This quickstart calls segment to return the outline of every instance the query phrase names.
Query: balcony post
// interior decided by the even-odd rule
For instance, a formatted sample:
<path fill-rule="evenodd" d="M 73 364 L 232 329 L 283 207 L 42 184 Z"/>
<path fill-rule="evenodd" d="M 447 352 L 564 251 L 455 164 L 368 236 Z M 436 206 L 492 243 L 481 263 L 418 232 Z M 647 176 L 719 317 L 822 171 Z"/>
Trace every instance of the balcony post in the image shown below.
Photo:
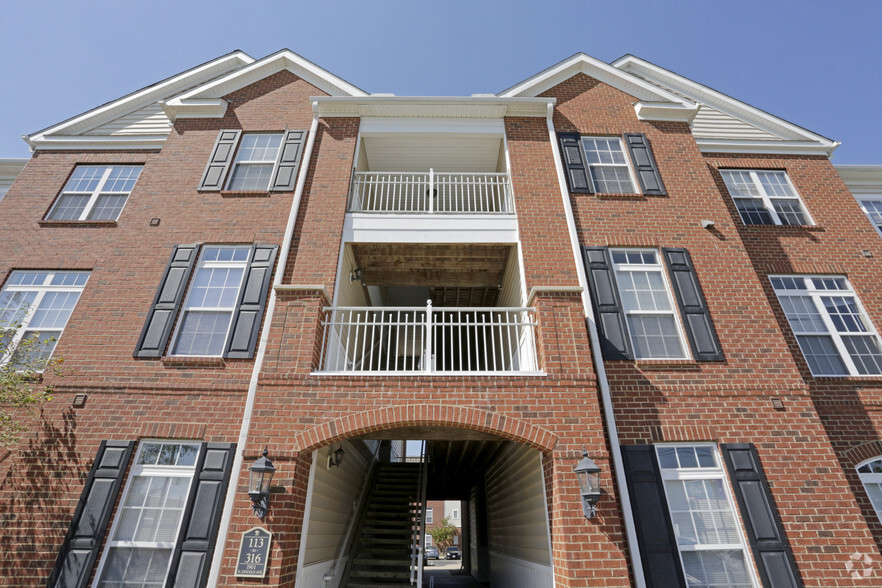
<path fill-rule="evenodd" d="M 430 214 L 434 212 L 434 172 L 433 168 L 430 168 L 429 175 L 429 187 L 427 192 L 428 204 L 428 210 Z"/>
<path fill-rule="evenodd" d="M 431 299 L 427 299 L 427 310 L 425 326 L 425 347 L 424 351 L 425 355 L 424 360 L 424 371 L 428 373 L 433 371 L 432 351 L 433 353 L 432 338 L 433 310 Z"/>

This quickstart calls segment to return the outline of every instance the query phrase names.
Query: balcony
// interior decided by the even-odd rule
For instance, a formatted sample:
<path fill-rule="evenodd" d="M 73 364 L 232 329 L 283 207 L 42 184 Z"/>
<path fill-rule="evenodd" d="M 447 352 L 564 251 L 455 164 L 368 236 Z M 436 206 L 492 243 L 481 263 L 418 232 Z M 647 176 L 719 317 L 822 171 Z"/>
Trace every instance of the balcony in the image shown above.
<path fill-rule="evenodd" d="M 534 309 L 513 307 L 448 307 L 434 308 L 430 299 L 425 307 L 326 307 L 322 319 L 322 348 L 319 372 L 327 374 L 418 375 L 482 375 L 538 373 L 535 346 L 536 317 Z"/>
<path fill-rule="evenodd" d="M 390 172 L 358 171 L 354 173 L 347 212 L 356 213 L 407 214 L 514 214 L 508 173 L 436 172 L 431 168 L 428 172 Z"/>

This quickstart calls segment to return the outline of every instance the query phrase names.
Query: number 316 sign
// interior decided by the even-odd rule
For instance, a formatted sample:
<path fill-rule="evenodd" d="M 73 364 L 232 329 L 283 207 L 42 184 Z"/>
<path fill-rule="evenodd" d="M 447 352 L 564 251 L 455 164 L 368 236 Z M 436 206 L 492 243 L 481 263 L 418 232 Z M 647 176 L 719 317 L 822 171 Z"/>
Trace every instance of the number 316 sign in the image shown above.
<path fill-rule="evenodd" d="M 256 527 L 243 533 L 239 553 L 236 571 L 236 577 L 265 577 L 266 569 L 272 535 L 269 531 L 261 527 Z"/>

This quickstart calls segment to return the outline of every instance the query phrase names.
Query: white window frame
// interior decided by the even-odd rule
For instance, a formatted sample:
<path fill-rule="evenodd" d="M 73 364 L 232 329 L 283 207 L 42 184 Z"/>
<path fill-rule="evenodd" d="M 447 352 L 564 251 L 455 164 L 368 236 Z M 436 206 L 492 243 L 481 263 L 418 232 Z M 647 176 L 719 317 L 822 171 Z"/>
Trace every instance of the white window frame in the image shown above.
<path fill-rule="evenodd" d="M 230 166 L 226 180 L 226 190 L 251 191 L 268 191 L 272 186 L 279 162 L 279 154 L 284 147 L 285 143 L 285 132 L 278 133 L 272 132 L 263 133 L 259 132 L 253 133 L 243 133 L 239 138 L 236 148 L 236 153 Z M 240 159 L 242 152 L 242 146 L 246 137 L 260 135 L 276 136 L 280 137 L 280 143 L 273 160 L 248 160 Z M 232 188 L 231 186 L 237 167 L 241 165 L 267 165 L 268 163 L 271 167 L 269 180 L 266 187 L 261 188 Z"/>
<path fill-rule="evenodd" d="M 432 507 L 428 507 L 426 511 L 426 524 L 433 524 L 433 509 Z"/>
<path fill-rule="evenodd" d="M 67 190 L 72 178 L 68 180 L 45 217 L 46 220 L 56 220 L 72 222 L 94 220 L 89 218 L 101 195 L 125 196 L 126 198 L 122 208 L 114 219 L 99 219 L 94 222 L 105 222 L 118 220 L 131 194 L 131 190 L 123 192 L 109 192 L 104 189 L 114 168 L 131 167 L 140 169 L 135 184 L 139 178 L 144 166 L 138 164 L 122 164 L 118 165 L 77 165 L 73 171 L 82 168 L 104 168 L 101 178 L 93 191 L 86 192 Z M 59 204 L 66 195 L 90 196 L 87 203 L 77 219 L 56 219 L 52 217 Z"/>
<path fill-rule="evenodd" d="M 684 334 L 679 308 L 674 296 L 667 269 L 662 259 L 662 254 L 659 250 L 651 248 L 609 248 L 610 261 L 616 281 L 616 286 L 620 293 L 622 288 L 619 278 L 620 273 L 631 271 L 659 270 L 664 282 L 667 299 L 670 307 L 670 311 L 653 311 L 629 310 L 622 304 L 623 314 L 634 354 L 636 360 L 674 360 L 690 358 L 689 344 Z M 673 317 L 682 352 L 681 357 L 656 357 L 652 356 L 638 357 L 634 346 L 630 328 L 630 315 L 654 316 L 667 315 L 669 314 Z M 642 253 L 651 252 L 655 255 L 656 264 L 641 264 L 619 263 L 613 261 L 613 254 L 618 253 L 627 253 L 636 252 Z"/>
<path fill-rule="evenodd" d="M 854 196 L 864 213 L 879 235 L 882 237 L 882 221 L 880 221 L 878 225 L 871 216 L 875 211 L 870 212 L 867 208 L 867 202 L 878 202 L 882 205 L 882 194 L 854 194 Z"/>
<path fill-rule="evenodd" d="M 880 487 L 880 492 L 882 492 L 882 472 L 878 473 L 864 473 L 860 472 L 860 468 L 878 462 L 882 463 L 882 456 L 876 456 L 859 463 L 856 467 L 857 472 L 872 507 L 879 521 L 882 522 L 882 499 L 877 505 L 867 488 L 867 484 L 878 484 Z"/>
<path fill-rule="evenodd" d="M 616 136 L 588 135 L 580 136 L 580 142 L 585 160 L 586 170 L 588 177 L 592 184 L 592 190 L 597 194 L 614 194 L 621 193 L 640 194 L 638 182 L 634 172 L 634 167 L 630 155 L 630 150 L 625 147 L 622 137 Z M 599 191 L 593 175 L 590 170 L 594 167 L 611 167 L 626 168 L 630 179 L 631 186 L 631 190 L 627 192 L 603 192 Z M 623 164 L 610 163 L 595 163 L 593 164 L 589 162 L 585 143 L 586 138 L 588 140 L 616 140 L 623 154 L 625 161 Z"/>
<path fill-rule="evenodd" d="M 243 270 L 238 287 L 236 301 L 238 299 L 245 281 L 250 257 L 251 245 L 226 245 L 208 244 L 202 246 L 197 263 L 193 271 L 190 284 L 188 284 L 186 296 L 177 319 L 174 333 L 169 346 L 169 355 L 177 357 L 215 357 L 223 355 L 223 349 L 218 355 L 193 355 L 175 352 L 185 317 L 188 313 L 211 312 L 230 312 L 230 318 L 224 340 L 224 349 L 229 341 L 230 334 L 236 311 L 236 306 L 226 307 L 190 307 L 190 300 L 193 289 L 193 281 L 200 269 L 207 269 L 242 268 Z M 238 248 L 248 249 L 249 253 L 244 261 L 205 261 L 204 256 L 207 249 L 240 249 Z"/>
<path fill-rule="evenodd" d="M 121 522 L 123 509 L 136 476 L 179 477 L 189 477 L 190 481 L 185 496 L 189 496 L 193 481 L 196 477 L 196 468 L 201 450 L 202 441 L 169 439 L 144 439 L 140 441 L 131 466 L 119 504 L 95 573 L 92 588 L 99 588 L 105 565 L 113 548 L 168 549 L 172 550 L 172 555 L 169 559 L 169 566 L 171 565 L 177 540 L 180 533 L 183 520 L 183 513 L 173 540 L 169 542 L 115 541 L 114 537 Z M 175 466 L 143 465 L 138 463 L 143 448 L 149 443 L 154 443 L 178 445 L 196 445 L 200 447 L 193 466 Z M 184 508 L 184 513 L 187 505 L 185 499 Z M 166 580 L 168 575 L 168 567 L 166 573 Z"/>
<path fill-rule="evenodd" d="M 434 544 L 432 542 L 433 540 L 431 534 L 426 533 L 424 537 L 425 545 L 426 547 L 430 547 Z"/>
<path fill-rule="evenodd" d="M 677 547 L 678 558 L 685 577 L 686 571 L 682 555 L 684 551 L 728 551 L 741 550 L 743 554 L 750 581 L 755 588 L 761 586 L 745 534 L 739 511 L 736 507 L 731 488 L 718 447 L 713 443 L 665 443 L 654 445 L 656 458 L 658 464 L 670 516 L 670 501 L 666 480 L 697 480 L 718 479 L 722 480 L 722 485 L 737 531 L 739 542 L 730 544 L 706 544 L 700 545 L 680 544 L 677 529 L 673 524 Z M 706 447 L 710 448 L 715 461 L 716 467 L 702 467 L 688 468 L 680 467 L 676 469 L 663 468 L 658 454 L 659 449 L 685 447 L 691 448 Z"/>
<path fill-rule="evenodd" d="M 69 271 L 61 270 L 13 270 L 7 279 L 0 292 L 36 292 L 36 296 L 20 317 L 14 317 L 14 322 L 20 326 L 16 329 L 8 348 L 12 352 L 6 356 L 0 358 L 0 363 L 5 363 L 11 360 L 17 347 L 23 338 L 24 334 L 30 329 L 30 324 L 45 297 L 49 293 L 74 293 L 78 294 L 76 302 L 71 310 L 72 314 L 88 282 L 90 272 L 78 270 Z M 86 280 L 83 284 L 67 286 L 50 284 L 57 274 L 86 274 Z M 32 284 L 10 285 L 10 280 L 14 274 L 27 274 L 29 273 L 45 274 L 42 284 Z M 51 357 L 66 327 L 67 320 L 61 328 L 39 328 L 38 332 L 42 334 L 51 333 L 57 343 L 47 358 Z M 10 328 L 0 326 L 0 334 Z"/>
<path fill-rule="evenodd" d="M 878 333 L 863 306 L 857 294 L 846 277 L 841 275 L 810 275 L 796 274 L 794 275 L 770 275 L 769 279 L 780 303 L 782 297 L 798 296 L 810 298 L 827 330 L 826 332 L 795 332 L 789 320 L 785 315 L 794 338 L 801 336 L 829 336 L 832 340 L 835 347 L 848 373 L 844 374 L 825 374 L 812 372 L 812 376 L 829 377 L 857 377 L 880 378 L 882 374 L 860 374 L 843 342 L 843 336 L 848 337 L 848 333 L 842 334 L 837 329 L 821 299 L 826 296 L 852 297 L 868 330 L 858 336 L 874 336 L 878 344 L 882 345 Z M 783 279 L 794 278 L 806 279 L 806 290 L 778 290 L 772 281 L 777 278 Z M 837 289 L 833 290 L 816 288 L 814 284 L 815 279 L 842 279 L 848 290 Z M 811 372 L 811 365 L 803 351 L 803 357 Z"/>
<path fill-rule="evenodd" d="M 815 223 L 809 211 L 785 170 L 775 169 L 753 169 L 725 168 L 719 170 L 732 200 L 760 200 L 773 221 L 772 225 L 781 226 L 814 226 Z M 799 205 L 808 223 L 801 225 L 793 225 L 783 223 L 773 204 L 773 200 L 795 200 Z M 736 196 L 729 187 L 726 177 L 726 172 L 743 173 L 749 174 L 752 183 L 759 194 L 755 196 Z M 794 196 L 782 196 L 772 195 L 768 193 L 759 178 L 758 172 L 767 173 L 782 174 Z M 739 209 L 739 216 L 745 226 L 770 226 L 765 223 L 746 223 Z"/>
<path fill-rule="evenodd" d="M 459 520 L 459 510 L 455 508 L 451 510 L 451 519 L 457 521 Z"/>

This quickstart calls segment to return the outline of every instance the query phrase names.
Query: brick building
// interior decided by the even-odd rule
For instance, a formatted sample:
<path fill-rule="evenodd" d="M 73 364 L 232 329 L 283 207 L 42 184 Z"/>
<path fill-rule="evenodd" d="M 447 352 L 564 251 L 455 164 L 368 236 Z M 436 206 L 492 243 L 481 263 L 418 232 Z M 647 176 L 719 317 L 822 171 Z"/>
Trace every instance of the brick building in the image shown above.
<path fill-rule="evenodd" d="M 875 324 L 882 324 L 882 298 L 878 285 L 879 234 L 829 161 L 837 143 L 631 55 L 607 64 L 580 53 L 495 96 L 415 97 L 369 94 L 285 49 L 260 60 L 233 52 L 27 137 L 34 154 L 0 202 L 4 230 L 0 321 L 12 340 L 40 332 L 48 352 L 64 358 L 64 376 L 42 376 L 56 391 L 26 437 L 0 460 L 3 558 L 0 586 L 296 585 L 305 587 L 411 585 L 428 500 L 461 500 L 463 567 L 488 586 L 866 586 L 879 584 L 882 498 L 882 350 Z M 276 469 L 264 519 L 253 514 L 248 472 L 265 447 Z M 594 517 L 586 518 L 574 468 L 584 451 L 599 468 L 601 492 Z M 247 552 L 255 526 L 271 533 L 267 551 Z M 422 441 L 415 457 L 403 449 L 405 441 Z"/>

